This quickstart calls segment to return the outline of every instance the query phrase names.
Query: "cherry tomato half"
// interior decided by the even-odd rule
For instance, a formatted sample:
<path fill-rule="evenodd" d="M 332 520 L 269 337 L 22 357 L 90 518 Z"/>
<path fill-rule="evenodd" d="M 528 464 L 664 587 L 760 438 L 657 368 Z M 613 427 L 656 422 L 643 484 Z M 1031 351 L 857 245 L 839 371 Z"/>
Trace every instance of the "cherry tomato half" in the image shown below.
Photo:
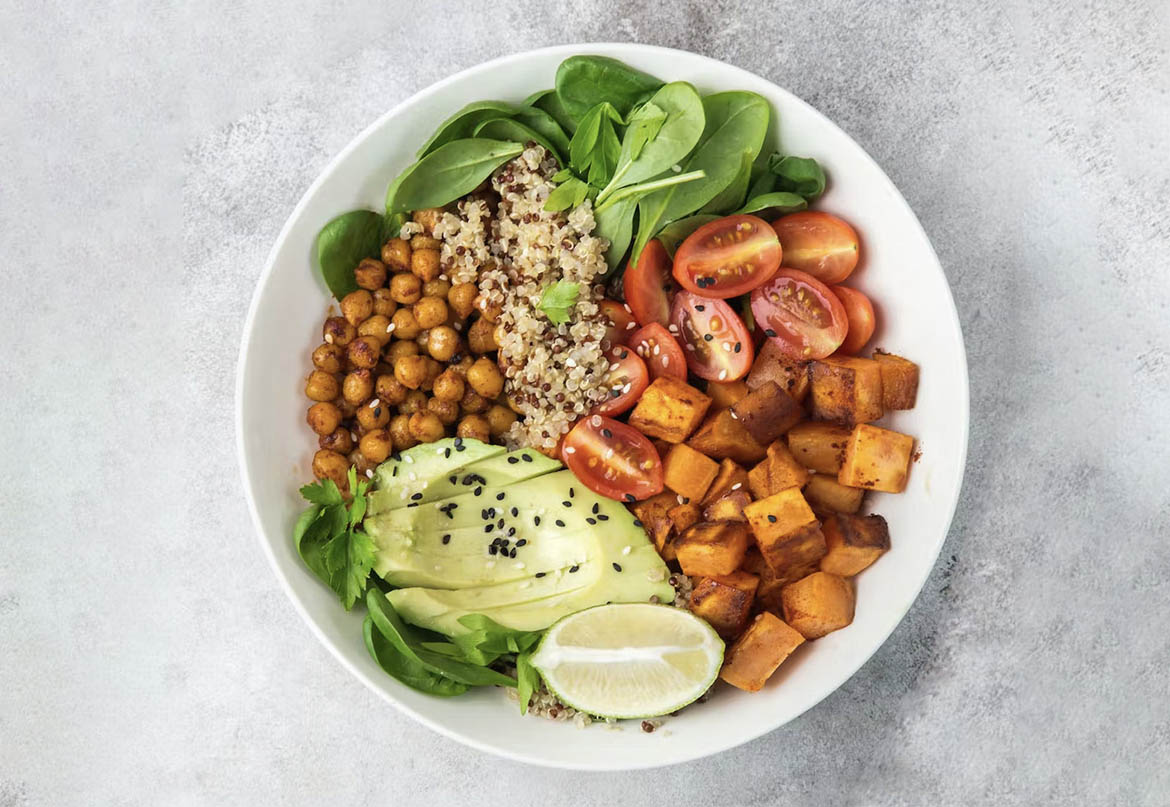
<path fill-rule="evenodd" d="M 827 286 L 808 274 L 793 269 L 781 269 L 769 283 L 751 292 L 751 306 L 757 325 L 763 327 L 765 335 L 772 338 L 787 356 L 801 360 L 820 359 L 833 353 L 844 341 L 848 327 L 848 319 L 843 305 Z"/>
<path fill-rule="evenodd" d="M 650 439 L 632 427 L 601 415 L 593 415 L 580 420 L 563 440 L 562 460 L 584 485 L 600 495 L 628 502 L 645 499 L 662 491 L 664 475 L 661 460 Z"/>
<path fill-rule="evenodd" d="M 633 314 L 629 306 L 611 299 L 603 299 L 599 305 L 602 315 L 606 318 L 607 326 L 605 338 L 611 347 L 628 343 L 629 338 L 638 326 Z"/>
<path fill-rule="evenodd" d="M 665 326 L 669 323 L 671 295 L 678 289 L 671 276 L 671 261 L 664 247 L 657 239 L 652 239 L 644 247 L 636 264 L 627 268 L 622 282 L 626 299 L 636 321 L 642 326 L 655 322 Z"/>
<path fill-rule="evenodd" d="M 684 353 L 688 367 L 694 374 L 708 381 L 732 381 L 747 375 L 754 357 L 754 347 L 744 322 L 725 301 L 702 297 L 681 290 L 675 297 L 671 317 L 684 348 Z"/>
<path fill-rule="evenodd" d="M 859 257 L 859 240 L 856 232 L 849 224 L 837 217 L 821 211 L 803 211 L 783 216 L 771 224 L 783 248 L 783 266 L 805 272 L 827 284 L 839 283 L 848 277 L 857 265 Z"/>
<path fill-rule="evenodd" d="M 667 329 L 657 323 L 652 323 L 635 332 L 628 342 L 629 346 L 646 362 L 651 380 L 664 376 L 686 381 L 687 367 L 682 347 Z"/>
<path fill-rule="evenodd" d="M 615 416 L 633 408 L 650 382 L 646 364 L 629 346 L 616 346 L 607 352 L 610 370 L 602 385 L 609 395 L 606 400 L 594 407 L 593 413 Z"/>
<path fill-rule="evenodd" d="M 719 219 L 702 226 L 684 240 L 676 251 L 673 275 L 682 287 L 703 297 L 725 299 L 749 292 L 771 278 L 781 264 L 782 248 L 776 233 L 764 220 L 748 215 L 734 215 Z"/>
<path fill-rule="evenodd" d="M 847 336 L 838 351 L 850 355 L 857 355 L 873 335 L 876 325 L 875 313 L 871 302 L 865 294 L 855 289 L 843 286 L 832 286 L 831 291 L 837 296 L 844 308 L 848 322 Z"/>

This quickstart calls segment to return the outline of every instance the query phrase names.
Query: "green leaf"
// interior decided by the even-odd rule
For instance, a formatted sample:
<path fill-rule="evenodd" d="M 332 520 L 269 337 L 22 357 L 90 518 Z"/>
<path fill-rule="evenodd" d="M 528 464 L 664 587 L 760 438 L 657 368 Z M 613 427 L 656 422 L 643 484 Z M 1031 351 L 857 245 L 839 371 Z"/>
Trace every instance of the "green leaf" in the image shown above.
<path fill-rule="evenodd" d="M 667 118 L 666 112 L 652 101 L 648 102 L 637 108 L 630 118 L 622 143 L 623 149 L 627 151 L 629 160 L 636 160 L 642 152 L 646 144 L 657 136 Z"/>
<path fill-rule="evenodd" d="M 445 144 L 456 140 L 470 137 L 478 125 L 488 119 L 512 116 L 516 111 L 516 107 L 506 102 L 498 101 L 479 101 L 468 104 L 444 121 L 418 151 L 416 157 L 421 158 Z"/>
<path fill-rule="evenodd" d="M 708 214 L 698 214 L 671 223 L 659 231 L 656 237 L 663 245 L 672 259 L 677 248 L 687 237 L 704 224 L 717 220 L 719 216 Z"/>
<path fill-rule="evenodd" d="M 411 658 L 400 652 L 376 629 L 370 616 L 363 620 L 363 636 L 368 651 L 382 669 L 394 678 L 416 690 L 433 695 L 447 697 L 459 695 L 468 691 L 469 686 L 447 678 L 428 669 L 419 661 Z"/>
<path fill-rule="evenodd" d="M 473 648 L 479 651 L 501 655 L 520 652 L 535 647 L 542 635 L 543 631 L 521 631 L 505 627 L 483 614 L 469 614 L 459 618 L 459 623 L 471 632 L 452 638 L 453 642 L 465 650 Z"/>
<path fill-rule="evenodd" d="M 363 530 L 348 529 L 330 539 L 324 548 L 324 557 L 325 565 L 329 572 L 331 586 L 339 595 L 346 610 L 351 610 L 353 605 L 363 594 L 366 589 L 370 571 L 375 563 L 377 548 L 374 542 Z"/>
<path fill-rule="evenodd" d="M 542 135 L 554 148 L 554 152 L 566 158 L 569 152 L 570 139 L 566 132 L 561 125 L 551 114 L 540 108 L 533 106 L 523 105 L 516 110 L 515 119 L 526 126 Z"/>
<path fill-rule="evenodd" d="M 659 178 L 624 187 L 613 193 L 606 201 L 597 204 L 597 210 L 602 210 L 617 202 L 631 198 L 640 199 L 660 189 L 704 179 L 705 174 L 702 170 L 684 173 L 668 173 Z"/>
<path fill-rule="evenodd" d="M 752 158 L 745 154 L 741 158 L 741 169 L 732 182 L 700 209 L 699 213 L 710 213 L 720 215 L 726 215 L 743 204 L 746 198 L 752 164 Z"/>
<path fill-rule="evenodd" d="M 323 509 L 320 505 L 313 505 L 302 512 L 295 525 L 293 535 L 294 545 L 305 564 L 321 579 L 328 584 L 329 575 L 324 563 L 322 548 L 328 538 L 326 525 L 320 519 Z"/>
<path fill-rule="evenodd" d="M 525 144 L 530 141 L 535 142 L 544 147 L 559 164 L 563 165 L 565 161 L 563 154 L 546 138 L 541 134 L 519 121 L 505 118 L 495 118 L 483 122 L 476 127 L 474 136 Z"/>
<path fill-rule="evenodd" d="M 337 216 L 325 225 L 317 235 L 316 244 L 316 253 L 322 276 L 331 293 L 339 300 L 347 294 L 358 288 L 353 272 L 362 259 L 379 256 L 383 242 L 384 217 L 378 213 L 366 210 L 356 210 Z"/>
<path fill-rule="evenodd" d="M 798 194 L 780 191 L 776 191 L 752 198 L 735 212 L 739 214 L 752 214 L 766 219 L 806 209 L 807 203 L 804 198 Z"/>
<path fill-rule="evenodd" d="M 548 89 L 534 93 L 523 102 L 523 106 L 529 106 L 542 110 L 555 120 L 565 133 L 571 136 L 575 132 L 576 124 L 575 120 L 564 108 L 554 89 Z"/>
<path fill-rule="evenodd" d="M 615 166 L 621 148 L 614 125 L 624 122 L 617 111 L 609 102 L 602 102 L 588 111 L 580 123 L 570 143 L 570 164 L 578 175 L 588 176 L 589 184 L 600 187 L 606 183 Z"/>
<path fill-rule="evenodd" d="M 443 206 L 474 190 L 500 166 L 523 151 L 523 144 L 479 138 L 470 138 L 445 143 L 409 167 L 388 189 L 386 211 L 390 214 Z"/>
<path fill-rule="evenodd" d="M 569 312 L 575 307 L 580 291 L 579 285 L 574 282 L 562 280 L 549 285 L 544 289 L 539 307 L 553 324 L 559 325 L 569 322 L 571 318 Z"/>
<path fill-rule="evenodd" d="M 767 167 L 766 162 L 761 163 L 758 159 L 752 169 L 752 177 L 749 186 L 746 198 L 750 200 L 764 195 L 773 191 L 775 187 L 776 177 Z"/>
<path fill-rule="evenodd" d="M 589 186 L 581 180 L 575 177 L 570 177 L 560 183 L 549 195 L 543 209 L 550 212 L 556 212 L 573 208 L 581 204 L 589 193 Z"/>
<path fill-rule="evenodd" d="M 521 714 L 526 714 L 533 694 L 541 686 L 541 675 L 531 663 L 532 650 L 525 650 L 517 655 L 516 661 L 517 681 L 517 693 L 519 698 Z"/>
<path fill-rule="evenodd" d="M 815 159 L 790 156 L 782 156 L 775 154 L 769 160 L 769 170 L 777 176 L 776 189 L 798 194 L 810 201 L 821 195 L 825 189 L 826 179 L 823 171 Z"/>
<path fill-rule="evenodd" d="M 627 251 L 633 236 L 634 217 L 637 210 L 637 197 L 629 196 L 607 206 L 603 210 L 595 209 L 595 235 L 610 242 L 606 255 L 608 267 L 606 277 L 612 275 L 620 265 L 623 257 Z"/>
<path fill-rule="evenodd" d="M 331 479 L 326 479 L 319 482 L 302 486 L 299 491 L 303 498 L 315 504 L 324 506 L 343 503 L 344 499 L 335 482 Z"/>
<path fill-rule="evenodd" d="M 618 60 L 602 56 L 584 55 L 575 55 L 564 60 L 558 67 L 555 83 L 556 89 L 555 94 L 567 115 L 578 122 L 589 109 L 604 101 L 610 101 L 623 117 L 636 105 L 642 102 L 664 84 L 660 79 L 630 67 Z"/>

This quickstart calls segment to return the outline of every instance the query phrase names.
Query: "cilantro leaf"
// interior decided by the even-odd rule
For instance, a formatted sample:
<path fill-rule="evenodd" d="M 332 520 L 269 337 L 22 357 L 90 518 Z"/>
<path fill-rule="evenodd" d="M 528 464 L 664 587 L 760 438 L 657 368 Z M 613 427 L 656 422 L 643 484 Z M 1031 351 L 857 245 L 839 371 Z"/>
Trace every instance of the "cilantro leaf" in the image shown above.
<path fill-rule="evenodd" d="M 546 287 L 543 293 L 540 304 L 541 309 L 553 324 L 564 324 L 570 321 L 569 311 L 575 307 L 580 290 L 578 284 L 570 281 L 559 281 Z"/>
<path fill-rule="evenodd" d="M 350 610 L 355 602 L 363 595 L 367 585 L 370 571 L 375 561 L 376 545 L 366 533 L 360 530 L 348 529 L 334 536 L 324 547 L 324 561 L 330 575 L 330 585 L 339 595 L 346 610 Z"/>
<path fill-rule="evenodd" d="M 294 543 L 305 564 L 324 582 L 336 592 L 347 611 L 362 596 L 367 587 L 377 548 L 371 538 L 359 528 L 367 508 L 366 492 L 370 483 L 365 479 L 358 481 L 355 469 L 351 467 L 348 474 L 348 487 L 353 493 L 352 501 L 348 506 L 336 484 L 331 479 L 304 486 L 300 493 L 313 504 L 298 517 L 293 533 Z"/>
<path fill-rule="evenodd" d="M 320 482 L 300 487 L 300 493 L 304 498 L 314 504 L 325 506 L 343 503 L 343 497 L 335 482 L 329 478 Z"/>

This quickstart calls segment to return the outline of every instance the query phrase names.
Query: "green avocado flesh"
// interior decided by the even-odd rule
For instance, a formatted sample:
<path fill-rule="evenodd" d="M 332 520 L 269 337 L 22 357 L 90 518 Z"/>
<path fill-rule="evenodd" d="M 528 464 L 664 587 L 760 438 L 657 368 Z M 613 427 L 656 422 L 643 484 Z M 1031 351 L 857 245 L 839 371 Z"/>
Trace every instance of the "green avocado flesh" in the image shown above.
<path fill-rule="evenodd" d="M 541 630 L 567 614 L 610 602 L 672 601 L 674 594 L 666 567 L 632 514 L 620 503 L 593 493 L 558 462 L 530 449 L 511 452 L 473 440 L 444 440 L 404 451 L 377 468 L 363 526 L 378 547 L 374 571 L 395 588 L 386 595 L 400 615 L 409 622 L 452 636 L 467 631 L 457 620 L 466 614 L 485 614 L 501 624 L 517 630 Z M 495 554 L 489 550 L 498 538 Z"/>

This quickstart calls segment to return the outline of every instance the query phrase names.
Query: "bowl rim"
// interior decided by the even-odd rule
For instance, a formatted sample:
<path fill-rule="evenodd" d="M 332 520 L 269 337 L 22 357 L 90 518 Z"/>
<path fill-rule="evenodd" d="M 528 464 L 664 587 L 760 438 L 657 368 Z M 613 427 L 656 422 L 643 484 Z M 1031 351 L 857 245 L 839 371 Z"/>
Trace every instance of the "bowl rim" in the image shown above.
<path fill-rule="evenodd" d="M 283 591 L 314 636 L 346 670 L 393 707 L 441 735 L 484 753 L 546 768 L 587 771 L 634 770 L 660 768 L 707 758 L 737 748 L 777 729 L 811 710 L 857 673 L 872 658 L 904 620 L 933 571 L 950 530 L 962 494 L 970 434 L 970 383 L 965 341 L 954 297 L 933 245 L 912 208 L 876 160 L 844 130 L 809 103 L 769 79 L 716 58 L 676 48 L 632 42 L 582 42 L 548 46 L 509 54 L 467 67 L 417 91 L 390 108 L 352 138 L 317 175 L 287 217 L 266 258 L 244 319 L 233 398 L 237 456 L 243 489 L 256 538 Z M 244 439 L 244 384 L 256 313 L 272 277 L 279 251 L 312 197 L 354 150 L 399 111 L 423 101 L 448 86 L 493 68 L 527 60 L 535 55 L 574 55 L 596 49 L 610 55 L 617 51 L 664 55 L 683 54 L 769 84 L 791 103 L 799 105 L 825 125 L 836 129 L 855 145 L 863 159 L 874 168 L 925 243 L 938 271 L 942 273 L 949 305 L 946 310 L 959 337 L 961 449 L 949 515 L 933 550 L 933 559 L 915 586 L 915 593 L 871 651 L 842 676 L 840 682 L 783 723 L 748 729 L 734 743 L 705 752 L 684 753 L 665 760 L 635 761 L 619 766 L 557 761 L 490 744 L 461 734 L 393 697 L 362 670 L 350 663 L 310 615 L 279 563 L 264 530 L 250 478 L 251 471 Z"/>

